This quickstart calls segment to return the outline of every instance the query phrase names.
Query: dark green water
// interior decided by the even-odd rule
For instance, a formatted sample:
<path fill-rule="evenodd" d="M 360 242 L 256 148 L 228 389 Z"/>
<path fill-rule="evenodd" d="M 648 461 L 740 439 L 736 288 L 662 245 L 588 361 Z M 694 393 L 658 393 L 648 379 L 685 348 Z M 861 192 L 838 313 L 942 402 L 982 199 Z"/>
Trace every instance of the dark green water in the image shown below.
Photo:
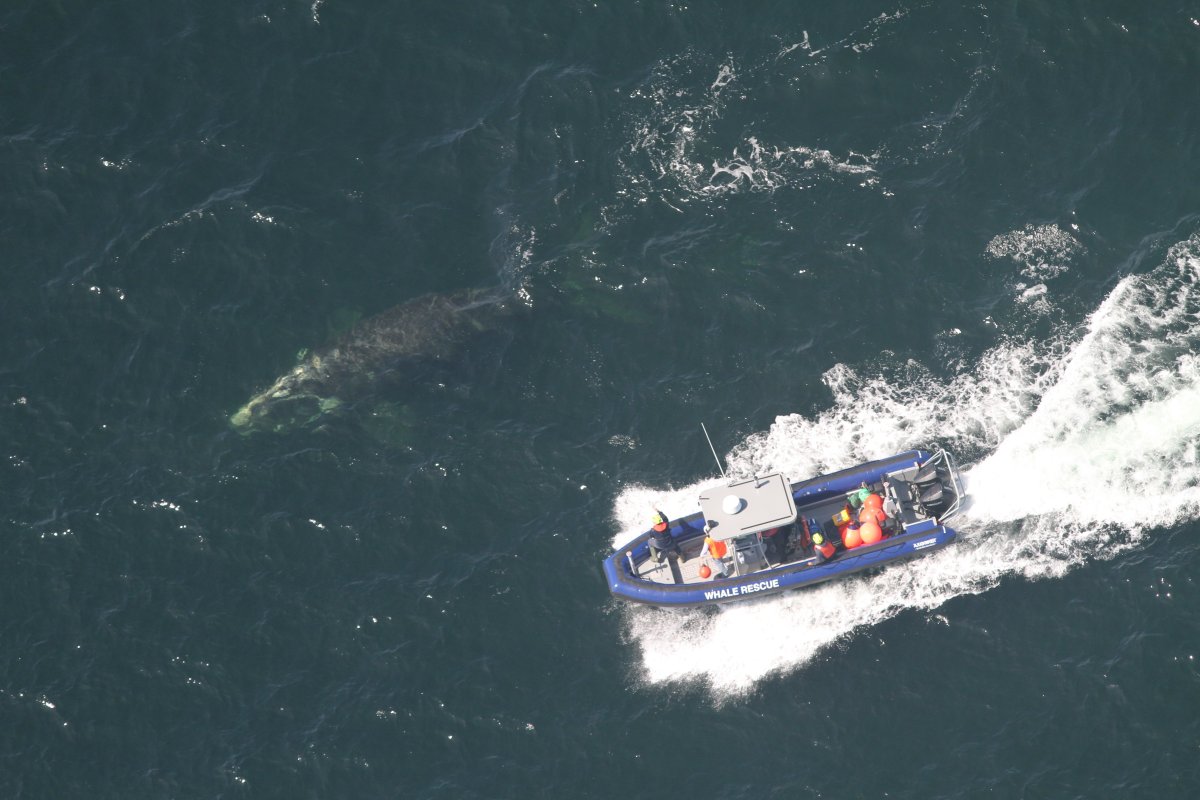
<path fill-rule="evenodd" d="M 1200 791 L 1200 547 L 1200 5 L 1193 3 L 635 3 L 85 2 L 9 2 L 0 12 L 0 525 L 0 796 L 7 798 L 511 798 L 515 797 L 1192 798 Z M 916 446 L 951 448 L 966 465 L 975 502 L 956 547 L 873 577 L 718 611 L 673 613 L 613 604 L 598 566 L 622 531 L 643 527 L 651 503 L 681 514 L 714 472 L 700 420 L 735 473 L 780 468 L 795 477 Z M 296 361 L 360 320 L 425 293 L 497 286 L 520 291 L 532 307 L 493 332 L 480 355 L 295 430 L 241 437 L 228 417 Z"/>

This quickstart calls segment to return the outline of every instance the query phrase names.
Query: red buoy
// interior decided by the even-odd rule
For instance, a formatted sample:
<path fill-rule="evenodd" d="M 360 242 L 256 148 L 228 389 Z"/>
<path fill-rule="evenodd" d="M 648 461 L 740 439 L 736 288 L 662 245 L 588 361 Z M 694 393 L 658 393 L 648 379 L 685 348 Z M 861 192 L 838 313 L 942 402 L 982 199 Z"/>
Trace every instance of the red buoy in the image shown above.
<path fill-rule="evenodd" d="M 883 498 L 879 495 L 872 492 L 863 502 L 863 507 L 881 509 L 883 505 Z"/>
<path fill-rule="evenodd" d="M 708 564 L 702 564 L 699 569 L 699 574 L 702 579 L 707 579 L 711 577 L 712 571 Z"/>
<path fill-rule="evenodd" d="M 882 530 L 879 524 L 874 521 L 869 521 L 862 524 L 860 531 L 861 543 L 865 545 L 873 544 L 881 541 L 883 537 Z"/>

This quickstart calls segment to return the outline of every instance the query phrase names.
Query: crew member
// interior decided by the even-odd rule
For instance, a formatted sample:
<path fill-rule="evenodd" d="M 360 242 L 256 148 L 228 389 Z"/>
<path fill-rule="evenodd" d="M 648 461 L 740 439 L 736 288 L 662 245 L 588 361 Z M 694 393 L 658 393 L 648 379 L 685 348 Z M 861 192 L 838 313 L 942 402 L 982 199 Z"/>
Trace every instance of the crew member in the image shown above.
<path fill-rule="evenodd" d="M 705 537 L 703 546 L 711 557 L 715 559 L 721 559 L 727 554 L 728 550 L 726 543 L 712 538 L 707 525 L 705 527 Z"/>
<path fill-rule="evenodd" d="M 779 545 L 780 541 L 779 528 L 773 528 L 771 529 L 762 531 L 762 540 L 763 546 L 767 548 L 767 559 L 774 562 L 781 565 L 785 555 L 781 553 L 782 549 Z"/>
<path fill-rule="evenodd" d="M 812 540 L 816 564 L 821 564 L 832 558 L 837 547 L 831 542 L 827 541 L 821 533 L 817 532 L 812 534 Z"/>
<path fill-rule="evenodd" d="M 657 562 L 661 563 L 668 554 L 674 554 L 677 558 L 682 556 L 678 543 L 671 537 L 668 518 L 661 511 L 655 510 L 652 518 L 653 534 L 649 542 L 649 550 L 652 558 Z"/>
<path fill-rule="evenodd" d="M 702 547 L 702 553 L 707 553 L 706 563 L 709 563 L 713 575 L 717 577 L 725 577 L 725 569 L 724 558 L 728 551 L 726 543 L 712 538 L 706 524 L 704 541 Z"/>

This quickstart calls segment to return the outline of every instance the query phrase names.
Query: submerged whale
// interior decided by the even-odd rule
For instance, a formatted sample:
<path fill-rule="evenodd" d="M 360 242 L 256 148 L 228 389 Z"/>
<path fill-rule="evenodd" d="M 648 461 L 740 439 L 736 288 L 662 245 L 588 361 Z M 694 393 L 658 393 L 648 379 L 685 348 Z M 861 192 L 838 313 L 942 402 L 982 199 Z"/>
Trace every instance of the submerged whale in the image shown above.
<path fill-rule="evenodd" d="M 505 320 L 523 305 L 517 296 L 499 289 L 473 289 L 447 294 L 425 294 L 358 323 L 334 343 L 307 355 L 291 370 L 277 379 L 271 387 L 257 394 L 229 418 L 232 426 L 241 432 L 278 431 L 312 422 L 328 411 L 375 394 L 384 385 L 400 386 L 419 381 L 430 368 L 446 367 L 461 358 L 468 345 L 498 331 Z"/>

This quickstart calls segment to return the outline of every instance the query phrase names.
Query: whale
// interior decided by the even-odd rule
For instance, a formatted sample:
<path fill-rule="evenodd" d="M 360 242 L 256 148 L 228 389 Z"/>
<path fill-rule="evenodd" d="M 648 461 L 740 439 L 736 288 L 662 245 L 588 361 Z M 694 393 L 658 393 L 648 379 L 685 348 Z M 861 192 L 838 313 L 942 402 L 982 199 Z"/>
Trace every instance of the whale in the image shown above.
<path fill-rule="evenodd" d="M 279 432 L 309 424 L 334 411 L 386 393 L 389 387 L 400 390 L 429 381 L 462 360 L 472 347 L 504 338 L 505 322 L 525 306 L 519 295 L 498 288 L 474 289 L 442 294 L 432 292 L 413 299 L 359 322 L 329 345 L 302 355 L 296 366 L 282 375 L 268 388 L 256 394 L 229 418 L 230 425 L 240 433 Z"/>

